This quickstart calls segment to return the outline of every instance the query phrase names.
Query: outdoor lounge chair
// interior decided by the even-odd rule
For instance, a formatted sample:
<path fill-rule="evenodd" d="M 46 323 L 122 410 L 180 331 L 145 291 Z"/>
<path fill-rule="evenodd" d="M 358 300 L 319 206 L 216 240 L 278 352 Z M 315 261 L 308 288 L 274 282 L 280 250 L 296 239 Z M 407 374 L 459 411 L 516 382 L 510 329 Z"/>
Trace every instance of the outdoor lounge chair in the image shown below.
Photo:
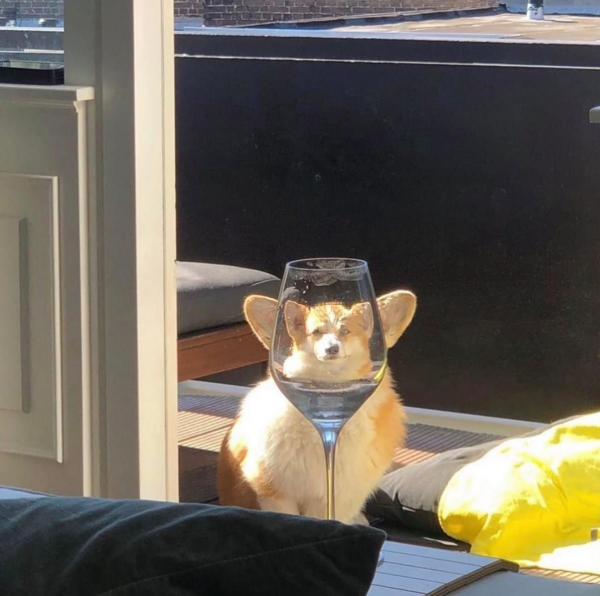
<path fill-rule="evenodd" d="M 178 262 L 177 267 L 178 334 L 178 380 L 182 381 L 199 378 L 267 361 L 267 353 L 245 322 L 242 309 L 244 297 L 253 293 L 276 296 L 279 289 L 280 279 L 261 271 L 224 265 L 189 262 Z"/>

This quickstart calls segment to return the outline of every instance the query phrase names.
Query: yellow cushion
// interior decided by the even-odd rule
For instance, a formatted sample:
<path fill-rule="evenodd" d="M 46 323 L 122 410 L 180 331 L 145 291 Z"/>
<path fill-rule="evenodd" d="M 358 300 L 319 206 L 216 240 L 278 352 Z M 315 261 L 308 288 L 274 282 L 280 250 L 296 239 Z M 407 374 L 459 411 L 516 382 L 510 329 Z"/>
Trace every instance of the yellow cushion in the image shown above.
<path fill-rule="evenodd" d="M 443 492 L 438 513 L 441 526 L 447 534 L 472 545 L 472 553 L 512 560 L 526 567 L 536 566 L 585 573 L 600 573 L 600 541 L 592 542 L 591 531 L 600 526 L 600 412 L 573 419 L 553 427 L 536 436 L 509 440 L 490 451 L 477 461 L 467 465 L 454 475 Z"/>

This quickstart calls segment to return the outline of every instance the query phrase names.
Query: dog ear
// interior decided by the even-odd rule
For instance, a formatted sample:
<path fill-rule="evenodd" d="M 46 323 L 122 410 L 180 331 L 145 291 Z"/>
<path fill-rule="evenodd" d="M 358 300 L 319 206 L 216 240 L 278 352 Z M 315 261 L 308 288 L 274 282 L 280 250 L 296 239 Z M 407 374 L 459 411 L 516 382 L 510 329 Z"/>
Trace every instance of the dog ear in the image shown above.
<path fill-rule="evenodd" d="M 302 341 L 306 335 L 306 320 L 308 313 L 308 308 L 294 301 L 289 301 L 285 303 L 284 314 L 287 329 L 291 338 L 298 341 Z"/>
<path fill-rule="evenodd" d="M 274 331 L 278 302 L 277 300 L 265 296 L 255 295 L 248 296 L 244 303 L 244 313 L 247 321 L 255 334 L 264 346 L 269 350 L 271 345 L 271 341 Z"/>
<path fill-rule="evenodd" d="M 371 304 L 368 302 L 361 302 L 353 305 L 350 310 L 350 315 L 365 332 L 366 336 L 370 338 L 373 332 L 374 321 L 373 316 L 373 310 Z"/>
<path fill-rule="evenodd" d="M 411 322 L 415 313 L 417 301 L 416 297 L 412 292 L 404 290 L 398 290 L 377 298 L 380 315 L 382 321 L 385 338 L 388 348 L 393 347 L 397 341 L 407 328 Z"/>

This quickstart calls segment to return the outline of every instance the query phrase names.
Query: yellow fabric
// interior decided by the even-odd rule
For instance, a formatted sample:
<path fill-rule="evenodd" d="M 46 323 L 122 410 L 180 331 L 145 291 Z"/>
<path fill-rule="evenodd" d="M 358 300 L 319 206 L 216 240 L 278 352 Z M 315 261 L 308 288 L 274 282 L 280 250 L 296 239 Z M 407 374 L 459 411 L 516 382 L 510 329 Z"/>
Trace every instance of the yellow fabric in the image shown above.
<path fill-rule="evenodd" d="M 472 553 L 512 560 L 525 567 L 538 567 L 584 573 L 600 573 L 600 540 L 591 542 L 591 529 L 600 527 L 600 412 L 574 419 L 551 428 L 534 437 L 511 439 L 490 451 L 479 460 L 467 465 L 455 474 L 442 495 L 438 513 L 441 525 L 447 534 L 472 545 Z"/>

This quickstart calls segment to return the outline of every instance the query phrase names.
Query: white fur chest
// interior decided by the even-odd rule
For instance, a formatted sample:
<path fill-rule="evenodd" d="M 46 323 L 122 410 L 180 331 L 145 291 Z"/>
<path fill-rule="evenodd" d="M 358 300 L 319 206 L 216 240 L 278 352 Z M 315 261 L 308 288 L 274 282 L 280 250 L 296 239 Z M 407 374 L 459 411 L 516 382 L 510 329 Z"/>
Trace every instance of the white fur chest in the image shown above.
<path fill-rule="evenodd" d="M 273 380 L 269 379 L 254 389 L 245 399 L 239 420 L 234 428 L 233 442 L 237 433 L 243 434 L 248 451 L 243 466 L 245 476 L 251 482 L 269 483 L 275 494 L 280 494 L 293 499 L 299 513 L 316 517 L 325 517 L 326 474 L 324 450 L 318 431 L 287 400 L 279 391 Z M 373 417 L 377 407 L 379 389 L 346 425 L 340 435 L 336 451 L 335 481 L 336 493 L 336 518 L 345 521 L 353 521 L 360 511 L 362 505 L 375 486 L 389 462 L 381 462 L 373 451 L 376 428 Z"/>

